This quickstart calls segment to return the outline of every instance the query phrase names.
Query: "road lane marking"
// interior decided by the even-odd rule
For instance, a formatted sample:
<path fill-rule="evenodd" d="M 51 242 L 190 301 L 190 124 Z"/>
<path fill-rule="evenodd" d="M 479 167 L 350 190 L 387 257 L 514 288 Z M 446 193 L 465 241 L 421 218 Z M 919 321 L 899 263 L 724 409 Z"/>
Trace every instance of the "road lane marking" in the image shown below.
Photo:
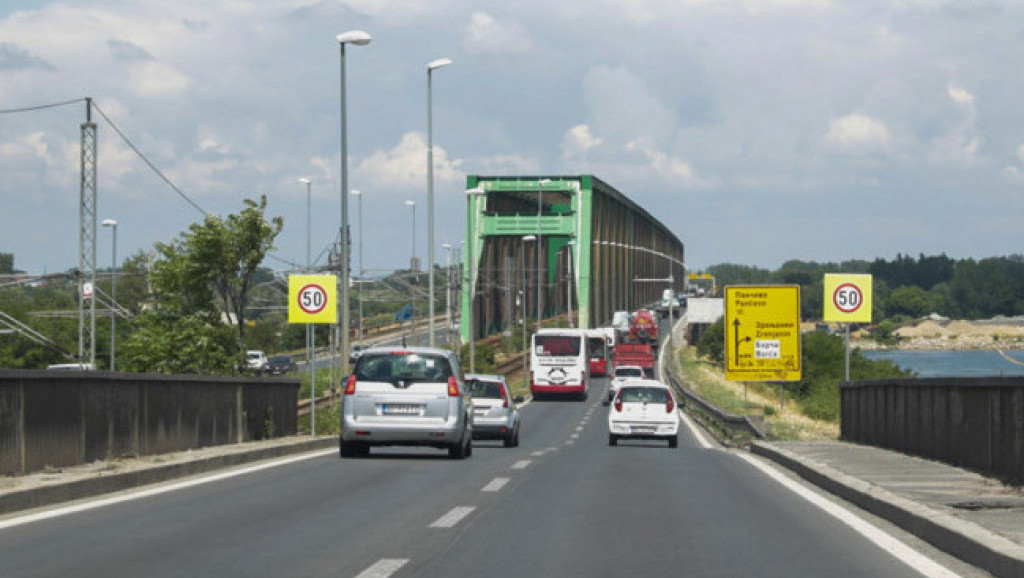
<path fill-rule="evenodd" d="M 305 460 L 337 453 L 337 449 L 329 449 L 299 455 L 245 467 L 185 481 L 141 490 L 79 504 L 54 509 L 0 521 L 0 530 L 44 520 L 52 519 L 103 507 L 136 500 L 227 479 Z"/>
<path fill-rule="evenodd" d="M 520 460 L 511 466 L 511 469 L 520 469 L 518 470 L 525 469 L 531 462 L 531 460 Z"/>
<path fill-rule="evenodd" d="M 901 541 L 857 516 L 847 509 L 827 499 L 789 478 L 774 467 L 746 454 L 736 454 L 740 457 L 786 488 L 790 490 L 860 534 L 880 548 L 918 572 L 930 578 L 959 578 L 961 576 L 916 551 Z"/>
<path fill-rule="evenodd" d="M 577 432 L 579 432 L 583 431 L 584 428 L 581 426 L 579 426 L 575 428 L 576 433 Z"/>
<path fill-rule="evenodd" d="M 687 427 L 695 438 L 700 446 L 705 449 L 711 449 L 712 445 L 705 438 L 688 414 L 681 410 L 677 410 L 682 421 Z"/>
<path fill-rule="evenodd" d="M 476 507 L 468 506 L 458 506 L 453 509 L 430 525 L 431 528 L 449 528 L 453 527 L 464 518 L 474 511 Z"/>
<path fill-rule="evenodd" d="M 580 435 L 579 433 L 574 433 L 570 435 L 570 439 L 574 440 L 579 439 Z"/>
<path fill-rule="evenodd" d="M 409 559 L 382 559 L 377 562 L 366 569 L 354 578 L 388 578 L 407 563 Z"/>
<path fill-rule="evenodd" d="M 496 492 L 501 490 L 510 480 L 510 478 L 499 477 L 494 479 L 485 486 L 481 491 L 486 492 Z"/>

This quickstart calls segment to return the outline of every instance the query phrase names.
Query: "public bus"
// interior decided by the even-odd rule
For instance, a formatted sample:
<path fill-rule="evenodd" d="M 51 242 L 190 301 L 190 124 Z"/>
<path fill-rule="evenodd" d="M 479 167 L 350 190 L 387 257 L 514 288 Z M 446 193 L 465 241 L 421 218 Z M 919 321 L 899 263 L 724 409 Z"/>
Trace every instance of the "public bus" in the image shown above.
<path fill-rule="evenodd" d="M 589 352 L 589 368 L 591 376 L 607 376 L 609 368 L 609 358 L 612 350 L 608 347 L 608 339 L 606 333 L 601 329 L 591 329 L 586 331 L 587 340 Z"/>
<path fill-rule="evenodd" d="M 533 397 L 537 399 L 555 395 L 574 396 L 582 400 L 587 399 L 590 377 L 588 338 L 584 329 L 542 329 L 531 336 L 530 361 L 530 386 Z"/>

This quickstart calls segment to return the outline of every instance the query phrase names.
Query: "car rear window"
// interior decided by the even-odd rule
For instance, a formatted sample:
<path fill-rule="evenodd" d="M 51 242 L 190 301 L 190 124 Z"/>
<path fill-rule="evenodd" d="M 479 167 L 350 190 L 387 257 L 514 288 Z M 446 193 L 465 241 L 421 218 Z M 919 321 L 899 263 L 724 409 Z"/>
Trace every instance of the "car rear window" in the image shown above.
<path fill-rule="evenodd" d="M 410 382 L 445 382 L 453 375 L 451 367 L 445 356 L 422 354 L 407 352 L 397 353 L 365 354 L 360 357 L 355 369 L 356 380 L 368 381 L 395 382 L 399 381 Z"/>
<path fill-rule="evenodd" d="M 493 399 L 502 399 L 501 388 L 499 382 L 482 380 L 468 379 L 467 384 L 472 398 Z"/>
<path fill-rule="evenodd" d="M 621 390 L 621 401 L 625 403 L 667 403 L 668 399 L 668 394 L 667 390 L 661 388 L 645 387 L 626 387 Z"/>
<path fill-rule="evenodd" d="M 615 377 L 642 377 L 643 373 L 642 369 L 636 368 L 621 368 L 615 370 Z"/>

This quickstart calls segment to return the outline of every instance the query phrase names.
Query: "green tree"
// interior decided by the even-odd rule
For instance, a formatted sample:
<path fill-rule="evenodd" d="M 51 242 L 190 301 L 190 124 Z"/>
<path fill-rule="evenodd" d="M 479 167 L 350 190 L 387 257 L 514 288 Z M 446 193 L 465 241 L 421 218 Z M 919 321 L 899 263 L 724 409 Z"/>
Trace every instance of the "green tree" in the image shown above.
<path fill-rule="evenodd" d="M 283 226 L 283 221 L 278 217 L 268 223 L 264 219 L 266 196 L 258 203 L 246 198 L 242 212 L 225 218 L 208 215 L 203 222 L 194 224 L 177 239 L 156 246 L 159 257 L 153 265 L 150 279 L 155 295 L 155 307 L 136 318 L 133 333 L 124 345 L 123 368 L 132 371 L 155 371 L 169 373 L 228 373 L 238 371 L 242 360 L 241 353 L 245 327 L 245 305 L 260 264 Z M 223 322 L 231 313 L 237 321 L 237 330 Z"/>
<path fill-rule="evenodd" d="M 0 252 L 0 274 L 9 274 L 13 273 L 14 267 L 14 255 L 11 253 L 4 253 Z"/>
<path fill-rule="evenodd" d="M 724 317 L 712 324 L 703 332 L 697 345 L 697 352 L 699 356 L 706 356 L 712 361 L 720 365 L 724 365 L 725 334 Z"/>

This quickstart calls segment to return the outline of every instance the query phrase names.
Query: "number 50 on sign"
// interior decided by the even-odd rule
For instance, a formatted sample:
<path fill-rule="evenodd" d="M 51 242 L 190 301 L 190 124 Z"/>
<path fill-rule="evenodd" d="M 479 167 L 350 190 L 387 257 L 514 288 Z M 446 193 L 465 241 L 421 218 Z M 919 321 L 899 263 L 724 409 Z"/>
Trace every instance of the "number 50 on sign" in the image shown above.
<path fill-rule="evenodd" d="M 868 274 L 825 274 L 823 283 L 824 287 L 823 320 L 827 322 L 863 322 L 870 323 L 872 319 L 872 276 Z"/>
<path fill-rule="evenodd" d="M 337 284 L 336 277 L 332 275 L 289 275 L 288 304 L 288 323 L 337 323 Z"/>

